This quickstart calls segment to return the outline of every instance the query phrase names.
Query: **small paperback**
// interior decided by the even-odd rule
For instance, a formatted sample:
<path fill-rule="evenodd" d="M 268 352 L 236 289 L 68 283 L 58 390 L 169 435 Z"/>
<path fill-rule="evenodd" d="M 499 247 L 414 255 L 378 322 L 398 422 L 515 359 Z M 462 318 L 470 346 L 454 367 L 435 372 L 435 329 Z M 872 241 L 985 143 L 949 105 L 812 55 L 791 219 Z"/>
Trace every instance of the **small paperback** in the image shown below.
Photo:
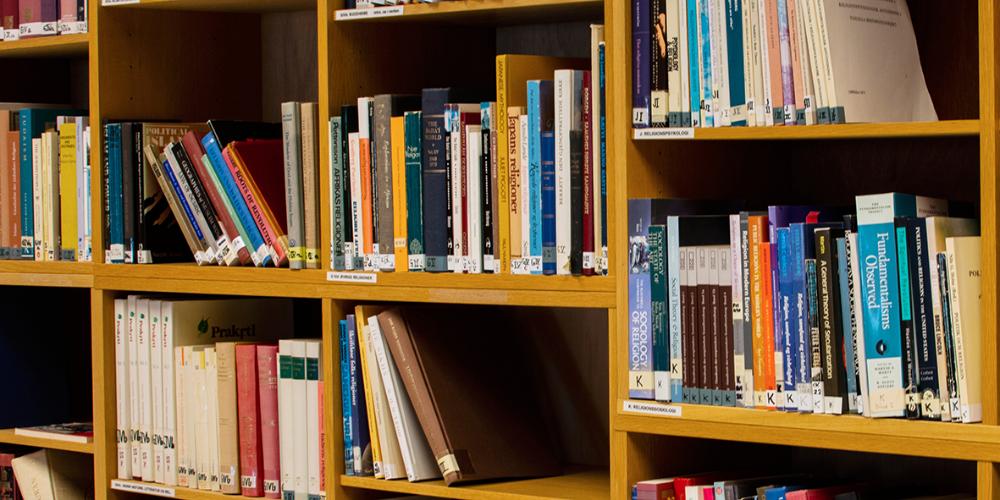
<path fill-rule="evenodd" d="M 78 423 L 56 424 L 40 426 L 19 428 L 15 428 L 15 435 L 25 437 L 56 440 L 69 442 L 82 443 L 91 443 L 93 439 L 93 424 L 89 423 Z"/>

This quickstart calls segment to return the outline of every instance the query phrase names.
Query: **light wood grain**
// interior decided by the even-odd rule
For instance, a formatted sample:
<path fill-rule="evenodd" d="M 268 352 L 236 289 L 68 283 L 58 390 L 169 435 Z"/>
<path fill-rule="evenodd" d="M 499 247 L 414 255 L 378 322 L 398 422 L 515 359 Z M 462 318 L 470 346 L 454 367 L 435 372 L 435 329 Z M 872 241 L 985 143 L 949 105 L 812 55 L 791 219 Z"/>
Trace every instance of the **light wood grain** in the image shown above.
<path fill-rule="evenodd" d="M 697 128 L 693 129 L 693 140 L 759 140 L 846 139 L 871 138 L 976 136 L 981 131 L 979 120 L 969 119 L 932 122 L 868 123 L 829 125 L 757 127 L 739 127 Z M 640 130 L 632 132 L 636 140 L 686 140 L 684 139 L 644 139 L 639 137 Z"/>
<path fill-rule="evenodd" d="M 93 443 L 81 443 L 67 442 L 53 439 L 37 438 L 20 436 L 16 435 L 14 429 L 0 429 L 0 443 L 12 445 L 26 446 L 88 454 L 94 454 L 94 447 Z"/>
<path fill-rule="evenodd" d="M 86 55 L 88 50 L 89 33 L 29 38 L 21 40 L 0 42 L 0 58 L 19 57 L 41 58 L 46 57 L 61 57 Z"/>
<path fill-rule="evenodd" d="M 123 4 L 111 7 L 117 9 L 148 9 L 171 10 L 210 11 L 225 12 L 271 12 L 276 11 L 315 10 L 316 0 L 143 0 L 134 4 Z"/>
<path fill-rule="evenodd" d="M 157 496 L 187 500 L 247 500 L 251 498 L 240 495 L 230 495 L 212 491 L 192 489 L 183 487 L 171 487 L 156 483 L 145 483 L 141 481 L 124 481 L 124 483 L 139 485 L 148 484 L 155 487 L 173 490 L 173 496 L 163 495 L 156 495 L 150 492 L 147 496 Z M 123 497 L 132 498 L 142 498 L 142 495 L 136 496 L 132 490 L 120 489 L 116 489 L 110 481 L 107 484 L 110 491 Z"/>
<path fill-rule="evenodd" d="M 89 288 L 93 286 L 93 266 L 88 263 L 66 262 L 43 262 L 8 260 L 0 260 L 0 285 L 75 288 Z"/>
<path fill-rule="evenodd" d="M 403 14 L 389 17 L 348 19 L 339 21 L 352 23 L 365 22 L 432 22 L 490 24 L 511 24 L 546 21 L 557 22 L 595 18 L 600 16 L 602 0 L 454 0 L 434 3 L 414 3 L 403 6 Z"/>

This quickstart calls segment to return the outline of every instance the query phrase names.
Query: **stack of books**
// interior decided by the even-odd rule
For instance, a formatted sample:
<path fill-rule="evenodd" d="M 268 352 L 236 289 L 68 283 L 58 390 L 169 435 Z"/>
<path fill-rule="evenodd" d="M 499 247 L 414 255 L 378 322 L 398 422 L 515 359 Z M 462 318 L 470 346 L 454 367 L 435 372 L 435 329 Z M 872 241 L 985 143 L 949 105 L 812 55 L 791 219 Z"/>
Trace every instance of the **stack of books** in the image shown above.
<path fill-rule="evenodd" d="M 632 486 L 632 500 L 669 500 L 676 499 L 699 500 L 743 499 L 758 500 L 813 500 L 817 499 L 840 500 L 855 500 L 865 498 L 907 498 L 927 500 L 972 500 L 976 495 L 963 493 L 934 496 L 929 496 L 912 487 L 897 487 L 807 476 L 809 475 L 780 473 L 755 476 L 744 473 L 713 472 L 639 481 Z"/>
<path fill-rule="evenodd" d="M 632 0 L 632 55 L 633 59 L 632 98 L 634 128 L 806 125 L 853 122 L 934 121 L 938 118 L 923 76 L 915 35 L 906 2 L 887 4 L 880 0 L 837 1 L 823 0 Z"/>
<path fill-rule="evenodd" d="M 420 96 L 386 95 L 359 98 L 357 106 L 346 106 L 330 121 L 332 236 L 331 262 L 334 270 L 586 275 L 607 273 L 607 215 L 604 59 L 603 26 L 592 26 L 592 61 L 535 56 L 500 55 L 496 60 L 496 101 L 484 101 L 473 92 L 450 88 L 425 88 Z"/>
<path fill-rule="evenodd" d="M 40 261 L 68 260 L 85 262 L 91 260 L 92 227 L 89 215 L 91 203 L 90 131 L 86 111 L 66 109 L 56 106 L 4 104 L 0 108 L 0 257 L 7 259 L 20 259 Z"/>
<path fill-rule="evenodd" d="M 537 409 L 522 394 L 529 381 L 521 372 L 507 370 L 509 360 L 519 358 L 505 334 L 505 318 L 484 310 L 445 308 L 388 308 L 377 306 L 359 306 L 339 324 L 345 471 L 347 475 L 416 481 L 443 478 L 448 485 L 494 479 L 535 477 L 558 474 L 559 469 Z M 485 326 L 473 336 L 468 335 L 467 326 L 472 320 Z"/>
<path fill-rule="evenodd" d="M 3 40 L 8 41 L 34 37 L 84 33 L 88 32 L 87 23 L 87 0 L 3 0 L 0 4 L 0 18 L 2 22 Z"/>
<path fill-rule="evenodd" d="M 106 263 L 156 263 L 189 260 L 192 254 L 198 265 L 245 265 L 301 268 L 318 267 L 318 180 L 315 103 L 283 103 L 282 124 L 212 120 L 202 123 L 112 123 L 105 125 L 106 160 L 104 220 Z"/>
<path fill-rule="evenodd" d="M 275 498 L 324 494 L 322 399 L 321 341 L 312 340 L 275 340 L 284 332 L 294 331 L 291 301 L 273 299 L 211 300 L 163 300 L 133 296 L 115 301 L 115 326 L 118 458 L 117 478 L 140 480 L 246 496 Z"/>
<path fill-rule="evenodd" d="M 855 212 L 807 206 L 770 206 L 765 212 L 743 211 L 719 216 L 719 206 L 674 200 L 634 199 L 629 202 L 629 377 L 631 398 L 830 414 L 853 413 L 871 417 L 902 417 L 970 423 L 982 420 L 980 293 L 980 244 L 978 220 L 947 216 L 962 207 L 940 200 L 895 193 L 857 196 Z"/>

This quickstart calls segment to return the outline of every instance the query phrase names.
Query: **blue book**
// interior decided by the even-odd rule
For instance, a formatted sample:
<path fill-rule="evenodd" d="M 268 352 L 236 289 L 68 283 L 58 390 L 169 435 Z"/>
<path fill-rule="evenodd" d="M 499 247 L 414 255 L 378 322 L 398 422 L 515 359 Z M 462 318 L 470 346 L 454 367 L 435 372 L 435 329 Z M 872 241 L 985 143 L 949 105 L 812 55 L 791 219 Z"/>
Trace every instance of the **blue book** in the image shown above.
<path fill-rule="evenodd" d="M 188 219 L 189 223 L 191 224 L 197 238 L 203 242 L 207 241 L 196 220 L 189 202 L 185 196 L 174 173 L 171 168 L 168 160 L 164 160 L 163 165 L 164 174 L 166 175 L 184 210 L 185 215 Z"/>
<path fill-rule="evenodd" d="M 542 208 L 541 212 L 542 246 L 542 262 L 543 274 L 550 275 L 556 274 L 557 261 L 556 256 L 556 192 L 555 149 L 554 130 L 543 130 L 541 137 L 541 196 Z"/>
<path fill-rule="evenodd" d="M 870 408 L 872 417 L 900 417 L 904 415 L 905 404 L 902 367 L 900 296 L 896 237 L 894 217 L 924 217 L 947 214 L 947 204 L 941 200 L 896 193 L 856 196 L 858 223 L 858 246 L 861 275 L 867 278 L 861 280 L 862 318 L 864 322 L 866 369 L 868 379 Z"/>
<path fill-rule="evenodd" d="M 691 111 L 690 126 L 697 127 L 701 126 L 701 95 L 699 53 L 700 48 L 699 44 L 698 15 L 698 0 L 683 0 L 686 2 L 687 28 L 688 37 L 687 44 L 689 65 L 690 107 Z"/>
<path fill-rule="evenodd" d="M 633 0 L 632 5 L 632 55 L 633 59 L 632 106 L 632 121 L 633 127 L 640 128 L 648 127 L 650 123 L 651 85 L 651 40 L 650 30 L 651 2 L 647 0 Z"/>
<path fill-rule="evenodd" d="M 779 319 L 778 323 L 779 329 L 775 331 L 775 349 L 781 353 L 783 380 L 783 391 L 785 395 L 785 402 L 784 409 L 791 411 L 798 410 L 798 401 L 795 376 L 795 357 L 797 348 L 793 332 L 795 332 L 792 322 L 795 317 L 792 290 L 792 260 L 790 228 L 785 227 L 776 229 L 777 279 L 778 285 L 773 294 L 776 313 Z"/>
<path fill-rule="evenodd" d="M 701 64 L 700 72 L 701 80 L 701 93 L 702 127 L 714 127 L 714 121 L 713 112 L 711 48 L 710 0 L 698 0 L 698 9 L 699 45 L 701 52 L 700 60 Z"/>
<path fill-rule="evenodd" d="M 424 243 L 426 255 L 425 270 L 432 272 L 448 272 L 448 225 L 447 202 L 450 197 L 447 185 L 448 166 L 446 159 L 446 149 L 447 135 L 444 123 L 444 108 L 451 95 L 451 89 L 447 88 L 423 89 L 422 98 L 422 163 L 423 190 L 422 194 L 423 210 Z"/>
<path fill-rule="evenodd" d="M 856 358 L 854 342 L 855 338 L 852 333 L 851 319 L 851 302 L 849 281 L 848 277 L 849 259 L 846 241 L 846 237 L 836 238 L 837 259 L 839 286 L 839 299 L 842 335 L 844 347 L 844 356 L 846 371 L 846 383 L 848 398 L 848 408 L 851 413 L 855 413 L 857 408 L 858 386 L 858 379 L 856 369 Z"/>
<path fill-rule="evenodd" d="M 20 257 L 26 259 L 34 259 L 34 223 L 33 170 L 32 139 L 40 137 L 48 125 L 54 126 L 57 116 L 73 116 L 86 115 L 84 111 L 68 109 L 50 109 L 26 108 L 18 111 L 19 129 L 19 160 L 21 219 L 21 245 Z"/>
<path fill-rule="evenodd" d="M 937 420 L 941 419 L 940 376 L 935 354 L 943 347 L 938 345 L 935 336 L 931 290 L 932 277 L 930 271 L 930 257 L 928 245 L 927 219 L 910 219 L 908 229 L 910 273 L 912 278 L 914 327 L 916 343 L 918 374 L 917 380 L 920 397 L 920 414 L 922 418 Z"/>
<path fill-rule="evenodd" d="M 242 225 L 249 238 L 252 252 L 258 254 L 262 267 L 270 264 L 272 259 L 257 225 L 225 161 L 219 144 L 214 134 L 210 132 L 200 139 L 209 160 L 209 165 L 217 175 L 224 189 L 224 193 L 230 200 L 232 206 L 237 215 L 237 223 Z"/>
<path fill-rule="evenodd" d="M 602 261 L 601 268 L 604 274 L 607 274 L 607 233 L 608 229 L 607 214 L 608 199 L 607 194 L 607 174 L 606 166 L 607 162 L 606 105 L 606 77 L 605 73 L 606 61 L 606 46 L 604 41 L 599 44 L 599 79 L 600 115 L 599 119 L 600 133 L 600 195 L 602 200 L 600 217 L 601 221 L 601 248 L 594 251 L 600 251 L 600 257 Z"/>
<path fill-rule="evenodd" d="M 356 319 L 354 315 L 346 315 L 349 346 L 350 405 L 353 422 L 351 439 L 353 446 L 354 469 L 357 475 L 370 475 L 374 474 L 370 444 L 370 435 L 368 425 L 367 409 L 365 401 L 361 364 L 359 340 L 356 324 Z"/>
<path fill-rule="evenodd" d="M 349 336 L 346 319 L 338 322 L 340 341 L 339 352 L 341 384 L 343 439 L 343 447 L 345 464 L 344 468 L 346 475 L 355 475 L 353 454 L 352 432 L 351 393 L 350 346 Z"/>
<path fill-rule="evenodd" d="M 531 80 L 527 82 L 528 150 L 529 162 L 527 180 L 529 188 L 528 210 L 529 222 L 527 233 L 529 238 L 528 255 L 530 257 L 528 267 L 532 274 L 541 274 L 543 269 L 542 198 L 542 142 L 543 123 L 547 115 L 550 121 L 549 131 L 554 130 L 551 120 L 554 114 L 553 85 L 551 80 Z"/>
<path fill-rule="evenodd" d="M 629 199 L 628 204 L 628 239 L 629 333 L 629 366 L 628 370 L 629 398 L 654 399 L 652 358 L 651 305 L 651 287 L 649 253 L 647 237 L 652 213 L 652 204 L 650 199 Z"/>
<path fill-rule="evenodd" d="M 730 110 L 729 110 L 731 126 L 747 126 L 747 117 L 745 79 L 743 57 L 744 53 L 743 34 L 743 22 L 742 1 L 727 1 L 726 6 L 726 32 L 728 61 Z"/>
<path fill-rule="evenodd" d="M 124 203 L 121 148 L 122 130 L 121 124 L 117 123 L 107 124 L 105 138 L 107 150 L 106 164 L 108 169 L 107 176 L 107 187 L 105 191 L 107 210 L 106 219 L 108 240 L 105 245 L 106 254 L 104 262 L 113 263 L 124 263 L 124 232 L 123 207 Z"/>

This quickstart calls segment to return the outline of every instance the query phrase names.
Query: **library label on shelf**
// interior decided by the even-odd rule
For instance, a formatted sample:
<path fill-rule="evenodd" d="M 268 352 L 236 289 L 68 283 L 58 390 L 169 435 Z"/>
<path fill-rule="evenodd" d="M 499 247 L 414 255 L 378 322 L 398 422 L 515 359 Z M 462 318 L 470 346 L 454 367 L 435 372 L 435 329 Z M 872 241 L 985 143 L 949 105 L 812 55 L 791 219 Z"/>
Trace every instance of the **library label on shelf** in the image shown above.
<path fill-rule="evenodd" d="M 130 4 L 136 4 L 140 3 L 140 0 L 101 0 L 101 6 L 110 6 Z"/>
<path fill-rule="evenodd" d="M 639 140 L 653 140 L 676 139 L 690 139 L 694 138 L 694 128 L 646 128 L 634 129 L 634 139 Z"/>
<path fill-rule="evenodd" d="M 386 17 L 399 16 L 404 14 L 404 6 L 394 6 L 350 9 L 345 9 L 337 10 L 335 14 L 335 20 L 339 21 L 344 20 L 364 19 Z"/>
<path fill-rule="evenodd" d="M 111 484 L 111 488 L 115 490 L 139 493 L 164 497 L 175 498 L 175 491 L 173 488 L 152 484 L 137 482 L 118 480 L 112 480 Z"/>
<path fill-rule="evenodd" d="M 682 406 L 663 404 L 653 402 L 629 400 L 623 401 L 623 412 L 638 413 L 650 415 L 672 417 L 682 417 Z"/>
<path fill-rule="evenodd" d="M 375 284 L 377 281 L 377 273 L 355 272 L 341 272 L 331 271 L 327 273 L 327 281 L 366 284 Z"/>

